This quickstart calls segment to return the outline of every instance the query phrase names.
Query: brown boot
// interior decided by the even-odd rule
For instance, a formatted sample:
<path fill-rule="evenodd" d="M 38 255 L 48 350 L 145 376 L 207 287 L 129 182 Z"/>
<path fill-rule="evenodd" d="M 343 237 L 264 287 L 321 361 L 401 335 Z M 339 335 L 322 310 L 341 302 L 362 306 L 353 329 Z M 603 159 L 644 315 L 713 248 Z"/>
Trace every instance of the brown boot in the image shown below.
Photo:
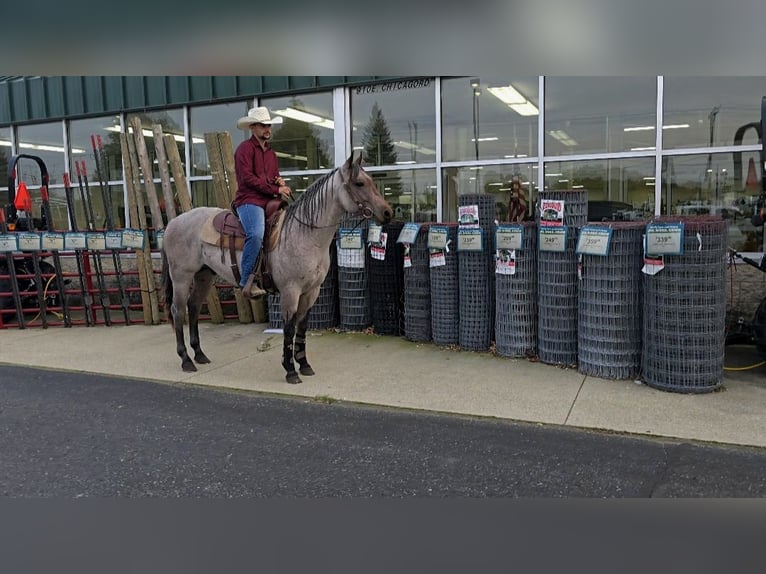
<path fill-rule="evenodd" d="M 256 281 L 254 274 L 250 274 L 242 291 L 244 297 L 249 299 L 253 299 L 267 294 L 267 292 L 260 287 Z"/>

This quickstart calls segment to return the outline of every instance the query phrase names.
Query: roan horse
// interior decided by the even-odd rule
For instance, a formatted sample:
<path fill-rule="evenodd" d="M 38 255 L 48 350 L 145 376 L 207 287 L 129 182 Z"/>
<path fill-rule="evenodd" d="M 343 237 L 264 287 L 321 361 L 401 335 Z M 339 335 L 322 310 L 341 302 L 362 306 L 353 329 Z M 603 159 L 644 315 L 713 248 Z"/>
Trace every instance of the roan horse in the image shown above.
<path fill-rule="evenodd" d="M 293 359 L 298 360 L 300 375 L 314 375 L 306 357 L 306 335 L 309 311 L 315 302 L 330 265 L 330 246 L 343 215 L 348 212 L 385 223 L 391 220 L 392 210 L 361 165 L 361 157 L 355 162 L 351 156 L 342 166 L 321 177 L 287 208 L 277 244 L 269 254 L 269 265 L 274 284 L 280 293 L 284 337 L 282 362 L 288 383 L 301 383 Z M 166 226 L 163 243 L 163 277 L 165 308 L 176 335 L 176 349 L 185 372 L 198 370 L 188 354 L 184 339 L 184 318 L 188 310 L 189 335 L 195 363 L 202 364 L 211 362 L 200 347 L 198 323 L 200 309 L 212 285 L 215 273 L 231 284 L 236 284 L 231 265 L 231 257 L 228 251 L 202 241 L 200 235 L 204 223 L 223 209 L 210 207 L 197 207 L 172 219 Z M 241 264 L 241 250 L 236 253 L 237 262 Z"/>

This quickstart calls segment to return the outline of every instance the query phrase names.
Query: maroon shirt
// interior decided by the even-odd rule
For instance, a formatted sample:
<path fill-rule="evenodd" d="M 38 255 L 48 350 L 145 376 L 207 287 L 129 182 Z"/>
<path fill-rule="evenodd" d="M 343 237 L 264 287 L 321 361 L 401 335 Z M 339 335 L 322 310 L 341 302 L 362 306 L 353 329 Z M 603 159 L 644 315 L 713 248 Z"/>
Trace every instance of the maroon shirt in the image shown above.
<path fill-rule="evenodd" d="M 264 208 L 268 201 L 278 196 L 279 185 L 272 182 L 279 176 L 277 157 L 274 151 L 267 143 L 264 150 L 254 136 L 238 145 L 235 154 L 235 165 L 238 189 L 235 194 L 233 203 L 235 208 L 243 204 L 254 204 Z"/>

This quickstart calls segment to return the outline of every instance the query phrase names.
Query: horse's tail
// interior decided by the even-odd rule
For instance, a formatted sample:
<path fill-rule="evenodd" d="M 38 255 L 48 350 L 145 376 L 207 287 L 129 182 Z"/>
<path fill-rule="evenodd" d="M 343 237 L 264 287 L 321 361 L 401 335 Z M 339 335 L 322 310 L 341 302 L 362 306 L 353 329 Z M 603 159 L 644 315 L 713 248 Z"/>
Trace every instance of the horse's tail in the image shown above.
<path fill-rule="evenodd" d="M 163 289 L 164 309 L 167 319 L 172 326 L 173 323 L 171 310 L 171 306 L 173 302 L 173 283 L 169 271 L 169 265 L 166 253 L 164 249 L 162 249 L 162 262 L 161 281 Z"/>

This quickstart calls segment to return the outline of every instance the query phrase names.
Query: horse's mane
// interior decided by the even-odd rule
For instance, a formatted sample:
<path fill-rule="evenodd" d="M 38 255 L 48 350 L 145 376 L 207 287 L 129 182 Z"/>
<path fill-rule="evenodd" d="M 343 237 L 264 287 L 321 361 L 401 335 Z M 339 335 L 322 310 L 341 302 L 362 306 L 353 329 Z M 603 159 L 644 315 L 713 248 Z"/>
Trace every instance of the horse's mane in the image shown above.
<path fill-rule="evenodd" d="M 333 177 L 340 168 L 336 168 L 322 176 L 308 187 L 296 201 L 288 206 L 283 224 L 283 232 L 280 237 L 285 237 L 290 225 L 297 223 L 310 227 L 317 226 L 317 222 L 326 207 Z M 359 166 L 353 162 L 351 172 L 351 179 L 358 177 Z"/>

